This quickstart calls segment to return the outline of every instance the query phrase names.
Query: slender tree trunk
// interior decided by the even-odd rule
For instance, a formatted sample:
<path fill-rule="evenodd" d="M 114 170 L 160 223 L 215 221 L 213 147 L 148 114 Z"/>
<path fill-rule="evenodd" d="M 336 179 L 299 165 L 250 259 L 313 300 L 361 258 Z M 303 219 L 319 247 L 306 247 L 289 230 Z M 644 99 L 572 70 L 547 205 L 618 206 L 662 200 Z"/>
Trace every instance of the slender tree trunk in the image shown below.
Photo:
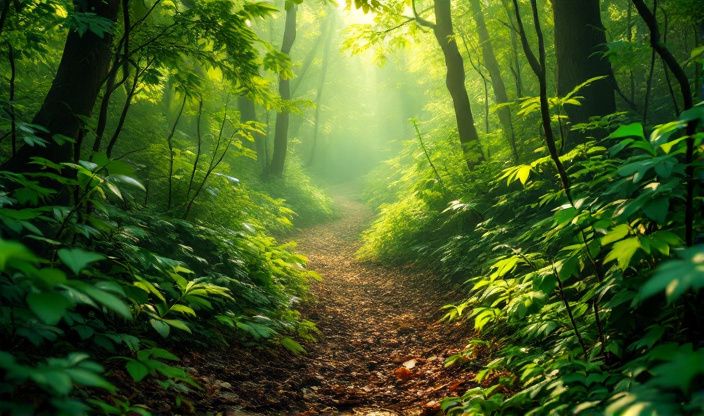
<path fill-rule="evenodd" d="M 702 82 L 703 75 L 704 69 L 704 64 L 700 61 L 695 63 L 695 72 L 694 79 L 695 95 L 699 97 L 700 100 L 704 100 L 704 86 Z M 700 22 L 695 28 L 695 45 L 700 46 L 704 43 L 704 22 Z"/>
<path fill-rule="evenodd" d="M 629 44 L 633 44 L 633 5 L 629 0 L 628 4 L 627 15 L 627 40 Z M 630 93 L 629 97 L 632 102 L 635 102 L 635 77 L 632 66 L 629 66 L 629 75 Z"/>
<path fill-rule="evenodd" d="M 460 142 L 467 166 L 471 170 L 477 163 L 482 162 L 483 158 L 478 133 L 476 129 L 468 95 L 465 84 L 465 72 L 463 59 L 458 49 L 453 29 L 450 0 L 435 0 L 434 5 L 436 22 L 433 26 L 433 31 L 436 38 L 441 47 L 444 57 L 447 71 L 446 78 L 446 85 L 452 98 Z"/>
<path fill-rule="evenodd" d="M 32 123 L 44 127 L 48 131 L 40 135 L 49 142 L 46 147 L 23 146 L 5 167 L 13 170 L 30 168 L 29 161 L 32 156 L 41 156 L 55 162 L 71 161 L 73 147 L 69 141 L 61 139 L 61 136 L 76 139 L 82 127 L 82 119 L 90 116 L 102 84 L 108 71 L 112 52 L 112 35 L 106 33 L 100 37 L 89 31 L 82 35 L 72 30 L 68 34 L 56 75 L 39 111 L 35 115 Z M 115 23 L 119 5 L 119 0 L 76 0 L 73 5 L 76 12 L 93 13 Z"/>
<path fill-rule="evenodd" d="M 555 28 L 555 44 L 557 63 L 557 88 L 559 96 L 565 96 L 578 85 L 589 79 L 600 76 L 607 76 L 610 80 L 590 85 L 582 89 L 579 94 L 584 97 L 580 106 L 567 106 L 566 111 L 572 123 L 586 123 L 593 116 L 601 116 L 615 112 L 615 81 L 610 63 L 601 53 L 606 43 L 605 30 L 601 20 L 599 0 L 553 0 L 553 9 Z M 567 149 L 581 142 L 585 138 L 578 133 L 572 131 L 567 139 Z"/>
<path fill-rule="evenodd" d="M 314 119 L 314 129 L 310 154 L 306 165 L 310 166 L 314 163 L 317 149 L 320 129 L 320 118 L 322 106 L 323 93 L 328 72 L 329 58 L 332 41 L 332 34 L 335 23 L 335 16 L 333 12 L 331 12 L 327 20 L 327 26 L 324 32 L 325 40 L 325 44 L 322 53 L 322 57 L 321 72 L 315 101 L 316 105 Z"/>
<path fill-rule="evenodd" d="M 16 126 L 15 97 L 16 68 L 16 62 L 14 49 L 13 45 L 9 45 L 8 52 L 8 56 L 11 72 L 9 84 L 9 114 L 11 121 L 11 148 L 13 158 L 17 152 L 17 135 Z"/>
<path fill-rule="evenodd" d="M 167 210 L 171 210 L 173 195 L 173 184 L 174 162 L 174 148 L 173 139 L 178 125 L 184 110 L 187 99 L 187 95 L 184 94 L 183 100 L 179 109 L 178 113 L 171 130 L 167 138 L 167 143 L 169 151 L 169 160 L 168 183 Z"/>
<path fill-rule="evenodd" d="M 290 115 L 288 110 L 283 110 L 277 114 L 274 141 L 274 146 L 271 163 L 268 170 L 268 174 L 274 176 L 279 177 L 283 176 L 288 147 L 288 134 Z M 289 55 L 296 37 L 296 5 L 291 5 L 286 11 L 286 21 L 281 52 Z M 283 100 L 290 100 L 291 96 L 290 87 L 290 80 L 283 77 L 279 77 L 279 94 Z"/>
<path fill-rule="evenodd" d="M 518 40 L 516 34 L 516 30 L 514 26 L 514 17 L 511 10 L 510 0 L 502 0 L 503 5 L 507 16 L 507 28 L 508 26 L 511 45 L 511 54 L 512 60 L 511 71 L 514 77 L 517 98 L 523 96 L 523 84 L 520 59 L 519 54 L 519 49 Z"/>
<path fill-rule="evenodd" d="M 655 12 L 650 10 L 643 0 L 632 0 L 635 7 L 641 17 L 648 27 L 650 32 L 650 42 L 652 47 L 666 64 L 679 84 L 683 101 L 683 110 L 691 109 L 694 105 L 694 101 L 689 80 L 685 72 L 672 53 L 662 42 L 656 17 Z M 694 157 L 694 135 L 696 132 L 697 121 L 690 121 L 687 126 L 686 133 L 688 137 L 685 159 L 686 167 L 686 185 L 687 193 L 685 199 L 685 241 L 688 246 L 692 246 L 694 242 L 694 221 L 695 217 L 694 206 L 695 174 L 693 165 Z"/>
<path fill-rule="evenodd" d="M 297 72 L 297 77 L 292 83 L 292 89 L 291 93 L 294 97 L 305 79 L 305 77 L 313 62 L 315 57 L 320 49 L 320 45 L 324 40 L 327 43 L 325 22 L 328 20 L 324 19 L 320 21 L 321 31 L 314 44 L 309 50 L 300 68 Z"/>
<path fill-rule="evenodd" d="M 254 102 L 246 96 L 238 96 L 238 107 L 240 112 L 241 122 L 257 121 L 256 111 Z M 266 150 L 266 137 L 267 136 L 255 133 L 254 136 L 254 144 L 257 157 L 262 173 L 266 172 L 268 168 L 268 156 Z"/>
<path fill-rule="evenodd" d="M 186 200 L 189 200 L 191 190 L 192 190 L 195 178 L 202 153 L 202 134 L 201 129 L 202 121 L 203 105 L 203 101 L 202 96 L 199 101 L 198 113 L 197 117 L 196 126 L 196 131 L 197 145 L 195 159 L 193 165 L 192 171 L 190 177 L 186 195 Z"/>
<path fill-rule="evenodd" d="M 484 65 L 488 70 L 492 85 L 496 104 L 499 105 L 509 102 L 506 88 L 494 50 L 490 35 L 487 29 L 481 5 L 480 0 L 470 0 L 470 4 L 476 25 L 478 35 L 481 46 Z M 497 112 L 503 131 L 504 136 L 507 140 L 511 148 L 514 162 L 518 162 L 519 156 L 512 124 L 510 109 L 506 106 L 502 106 Z"/>
<path fill-rule="evenodd" d="M 541 118 L 545 140 L 551 158 L 557 170 L 562 187 L 570 204 L 574 205 L 571 193 L 570 181 L 565 168 L 560 159 L 560 155 L 556 145 L 549 106 L 549 99 L 547 91 L 546 58 L 543 33 L 541 28 L 536 0 L 531 0 L 531 7 L 533 14 L 534 25 L 538 41 L 538 49 L 539 55 L 536 57 L 529 44 L 526 31 L 522 21 L 518 0 L 513 0 L 516 18 L 517 23 L 522 46 L 529 64 L 539 81 Z"/>
<path fill-rule="evenodd" d="M 124 126 L 128 112 L 131 107 L 132 101 L 137 91 L 141 74 L 138 68 L 135 68 L 135 73 L 133 81 L 127 94 L 115 129 L 109 141 L 106 150 L 107 157 L 111 157 L 115 145 Z M 149 65 L 143 70 L 145 71 L 148 69 Z"/>

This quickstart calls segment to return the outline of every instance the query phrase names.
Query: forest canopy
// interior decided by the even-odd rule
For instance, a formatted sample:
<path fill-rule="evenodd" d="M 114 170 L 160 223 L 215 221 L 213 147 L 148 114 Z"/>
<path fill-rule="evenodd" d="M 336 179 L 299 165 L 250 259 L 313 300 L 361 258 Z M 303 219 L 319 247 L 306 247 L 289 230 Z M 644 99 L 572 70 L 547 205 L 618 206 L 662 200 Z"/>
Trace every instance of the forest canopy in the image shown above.
<path fill-rule="evenodd" d="M 363 408 L 426 415 L 562 414 L 667 415 L 704 413 L 704 200 L 702 196 L 704 123 L 704 10 L 700 0 L 356 0 L 345 3 L 305 0 L 0 0 L 0 414 L 223 414 L 234 409 L 265 414 L 335 414 Z M 337 354 L 348 358 L 366 352 L 351 393 Z M 209 357 L 225 358 L 238 366 L 216 367 L 222 379 L 208 379 Z M 384 307 L 412 298 L 416 304 L 390 312 Z M 428 312 L 408 328 L 396 319 Z M 247 370 L 278 365 L 277 374 Z M 365 352 L 356 339 L 375 345 Z"/>

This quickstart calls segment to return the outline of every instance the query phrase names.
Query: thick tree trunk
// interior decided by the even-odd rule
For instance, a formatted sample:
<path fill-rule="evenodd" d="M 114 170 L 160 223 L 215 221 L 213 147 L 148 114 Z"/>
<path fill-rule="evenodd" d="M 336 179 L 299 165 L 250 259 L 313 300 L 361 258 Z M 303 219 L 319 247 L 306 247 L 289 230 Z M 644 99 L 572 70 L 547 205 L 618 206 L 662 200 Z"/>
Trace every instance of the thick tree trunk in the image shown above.
<path fill-rule="evenodd" d="M 268 170 L 269 175 L 280 177 L 283 176 L 288 145 L 288 133 L 290 113 L 286 110 L 277 113 L 274 140 L 274 146 L 271 163 Z M 285 27 L 281 52 L 289 55 L 296 37 L 296 5 L 291 5 L 287 10 Z M 290 100 L 291 96 L 290 87 L 290 80 L 280 77 L 279 80 L 279 94 L 283 100 Z"/>
<path fill-rule="evenodd" d="M 436 22 L 433 28 L 434 34 L 442 50 L 447 68 L 446 83 L 449 92 L 452 98 L 460 141 L 465 160 L 469 169 L 483 160 L 479 137 L 476 129 L 468 95 L 465 84 L 465 73 L 463 59 L 457 46 L 453 29 L 450 0 L 435 0 L 434 5 Z"/>
<path fill-rule="evenodd" d="M 496 104 L 502 104 L 509 101 L 499 64 L 497 60 L 489 33 L 486 26 L 480 0 L 470 0 L 470 4 L 476 25 L 478 37 L 481 44 L 482 53 L 484 64 L 488 71 L 494 93 Z M 514 162 L 518 162 L 519 156 L 512 124 L 510 109 L 504 105 L 497 113 L 503 130 L 504 136 L 508 141 L 512 151 Z"/>
<path fill-rule="evenodd" d="M 615 81 L 610 63 L 601 53 L 606 43 L 605 30 L 601 20 L 599 0 L 553 0 L 553 6 L 555 29 L 554 37 L 557 61 L 557 89 L 560 96 L 566 95 L 578 85 L 589 79 L 600 76 L 608 76 L 609 79 L 591 85 L 581 90 L 579 95 L 584 97 L 581 106 L 567 106 L 566 111 L 572 124 L 588 122 L 590 117 L 601 116 L 615 112 Z M 568 138 L 568 148 L 578 144 L 583 138 L 572 132 Z"/>
<path fill-rule="evenodd" d="M 40 109 L 33 119 L 33 124 L 42 126 L 49 132 L 40 134 L 48 143 L 46 147 L 32 147 L 25 145 L 9 162 L 6 167 L 15 170 L 28 170 L 30 158 L 36 156 L 44 157 L 55 162 L 71 161 L 73 145 L 65 140 L 54 140 L 58 135 L 76 140 L 82 127 L 82 119 L 90 116 L 99 92 L 107 73 L 112 53 L 112 35 L 105 33 L 102 38 L 89 31 L 82 35 L 72 30 L 68 34 L 56 75 Z M 115 22 L 119 6 L 119 0 L 75 0 L 74 5 L 75 11 L 92 13 Z"/>

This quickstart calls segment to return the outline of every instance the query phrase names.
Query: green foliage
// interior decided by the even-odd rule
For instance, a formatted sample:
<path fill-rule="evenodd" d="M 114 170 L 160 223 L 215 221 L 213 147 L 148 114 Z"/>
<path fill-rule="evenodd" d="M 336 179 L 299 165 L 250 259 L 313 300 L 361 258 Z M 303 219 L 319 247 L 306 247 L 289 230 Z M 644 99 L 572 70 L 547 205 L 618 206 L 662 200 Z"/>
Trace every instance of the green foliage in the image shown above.
<path fill-rule="evenodd" d="M 550 158 L 544 157 L 500 170 L 488 163 L 476 170 L 495 179 L 485 188 L 480 177 L 442 172 L 444 185 L 432 180 L 433 171 L 419 159 L 387 182 L 387 189 L 396 189 L 398 201 L 381 205 L 379 217 L 365 236 L 365 245 L 360 252 L 366 258 L 417 263 L 421 266 L 442 264 L 441 275 L 466 280 L 467 300 L 446 307 L 445 319 L 466 321 L 498 350 L 491 361 L 485 362 L 475 378 L 478 386 L 442 403 L 447 414 L 696 414 L 702 412 L 701 382 L 703 373 L 700 345 L 690 343 L 702 335 L 697 323 L 702 284 L 702 246 L 683 247 L 684 218 L 686 123 L 701 118 L 701 106 L 683 114 L 679 120 L 654 127 L 648 136 L 640 123 L 620 125 L 606 139 L 581 145 L 561 156 L 572 180 L 573 205 L 556 188 L 555 172 Z M 473 360 L 474 342 L 463 351 L 447 359 L 446 365 L 459 365 Z M 448 149 L 435 148 L 436 164 L 448 157 Z M 701 144 L 704 134 L 696 132 L 695 147 Z M 393 161 L 392 170 L 400 169 L 400 161 Z M 694 230 L 703 231 L 698 218 Z"/>
<path fill-rule="evenodd" d="M 144 186 L 130 175 L 130 167 L 122 162 L 97 158 L 102 163 L 86 162 L 57 164 L 36 158 L 41 171 L 27 174 L 0 172 L 5 181 L 1 204 L 0 275 L 0 329 L 3 339 L 0 366 L 6 374 L 1 392 L 4 410 L 12 414 L 39 413 L 85 414 L 99 411 L 116 415 L 122 410 L 145 413 L 147 409 L 118 401 L 88 400 L 95 388 L 115 394 L 116 388 L 105 368 L 112 368 L 118 359 L 135 383 L 154 380 L 162 388 L 174 392 L 176 397 L 198 386 L 185 369 L 178 366 L 178 356 L 157 346 L 164 338 L 182 343 L 208 345 L 248 340 L 277 342 L 295 354 L 305 350 L 293 337 L 310 338 L 310 324 L 292 310 L 306 291 L 309 279 L 316 276 L 305 270 L 305 258 L 244 223 L 237 229 L 220 226 L 211 227 L 137 208 L 134 192 L 144 192 Z M 57 184 L 76 188 L 72 205 L 49 205 L 45 202 L 62 189 Z M 52 356 L 66 354 L 66 358 L 44 358 L 49 345 Z"/>

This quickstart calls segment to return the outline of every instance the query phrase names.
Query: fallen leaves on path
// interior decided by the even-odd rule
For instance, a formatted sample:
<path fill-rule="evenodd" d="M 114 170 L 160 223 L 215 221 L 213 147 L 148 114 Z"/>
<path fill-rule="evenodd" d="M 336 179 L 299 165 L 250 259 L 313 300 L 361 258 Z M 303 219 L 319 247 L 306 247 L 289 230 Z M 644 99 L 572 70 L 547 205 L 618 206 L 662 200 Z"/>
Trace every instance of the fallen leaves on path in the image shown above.
<path fill-rule="evenodd" d="M 317 324 L 323 335 L 317 343 L 307 345 L 307 355 L 294 356 L 285 352 L 239 348 L 191 356 L 188 361 L 192 373 L 205 387 L 206 396 L 197 400 L 196 407 L 225 415 L 248 411 L 269 414 L 313 415 L 336 414 L 377 416 L 410 415 L 434 415 L 440 411 L 439 400 L 468 386 L 473 376 L 466 368 L 444 368 L 444 359 L 462 345 L 467 335 L 463 328 L 439 323 L 439 308 L 450 300 L 435 285 L 433 277 L 404 268 L 362 263 L 355 259 L 359 234 L 372 218 L 370 210 L 352 198 L 338 197 L 340 219 L 304 230 L 294 237 L 299 243 L 299 250 L 310 258 L 309 266 L 323 276 L 323 280 L 313 286 L 314 300 L 303 308 L 303 316 Z"/>

